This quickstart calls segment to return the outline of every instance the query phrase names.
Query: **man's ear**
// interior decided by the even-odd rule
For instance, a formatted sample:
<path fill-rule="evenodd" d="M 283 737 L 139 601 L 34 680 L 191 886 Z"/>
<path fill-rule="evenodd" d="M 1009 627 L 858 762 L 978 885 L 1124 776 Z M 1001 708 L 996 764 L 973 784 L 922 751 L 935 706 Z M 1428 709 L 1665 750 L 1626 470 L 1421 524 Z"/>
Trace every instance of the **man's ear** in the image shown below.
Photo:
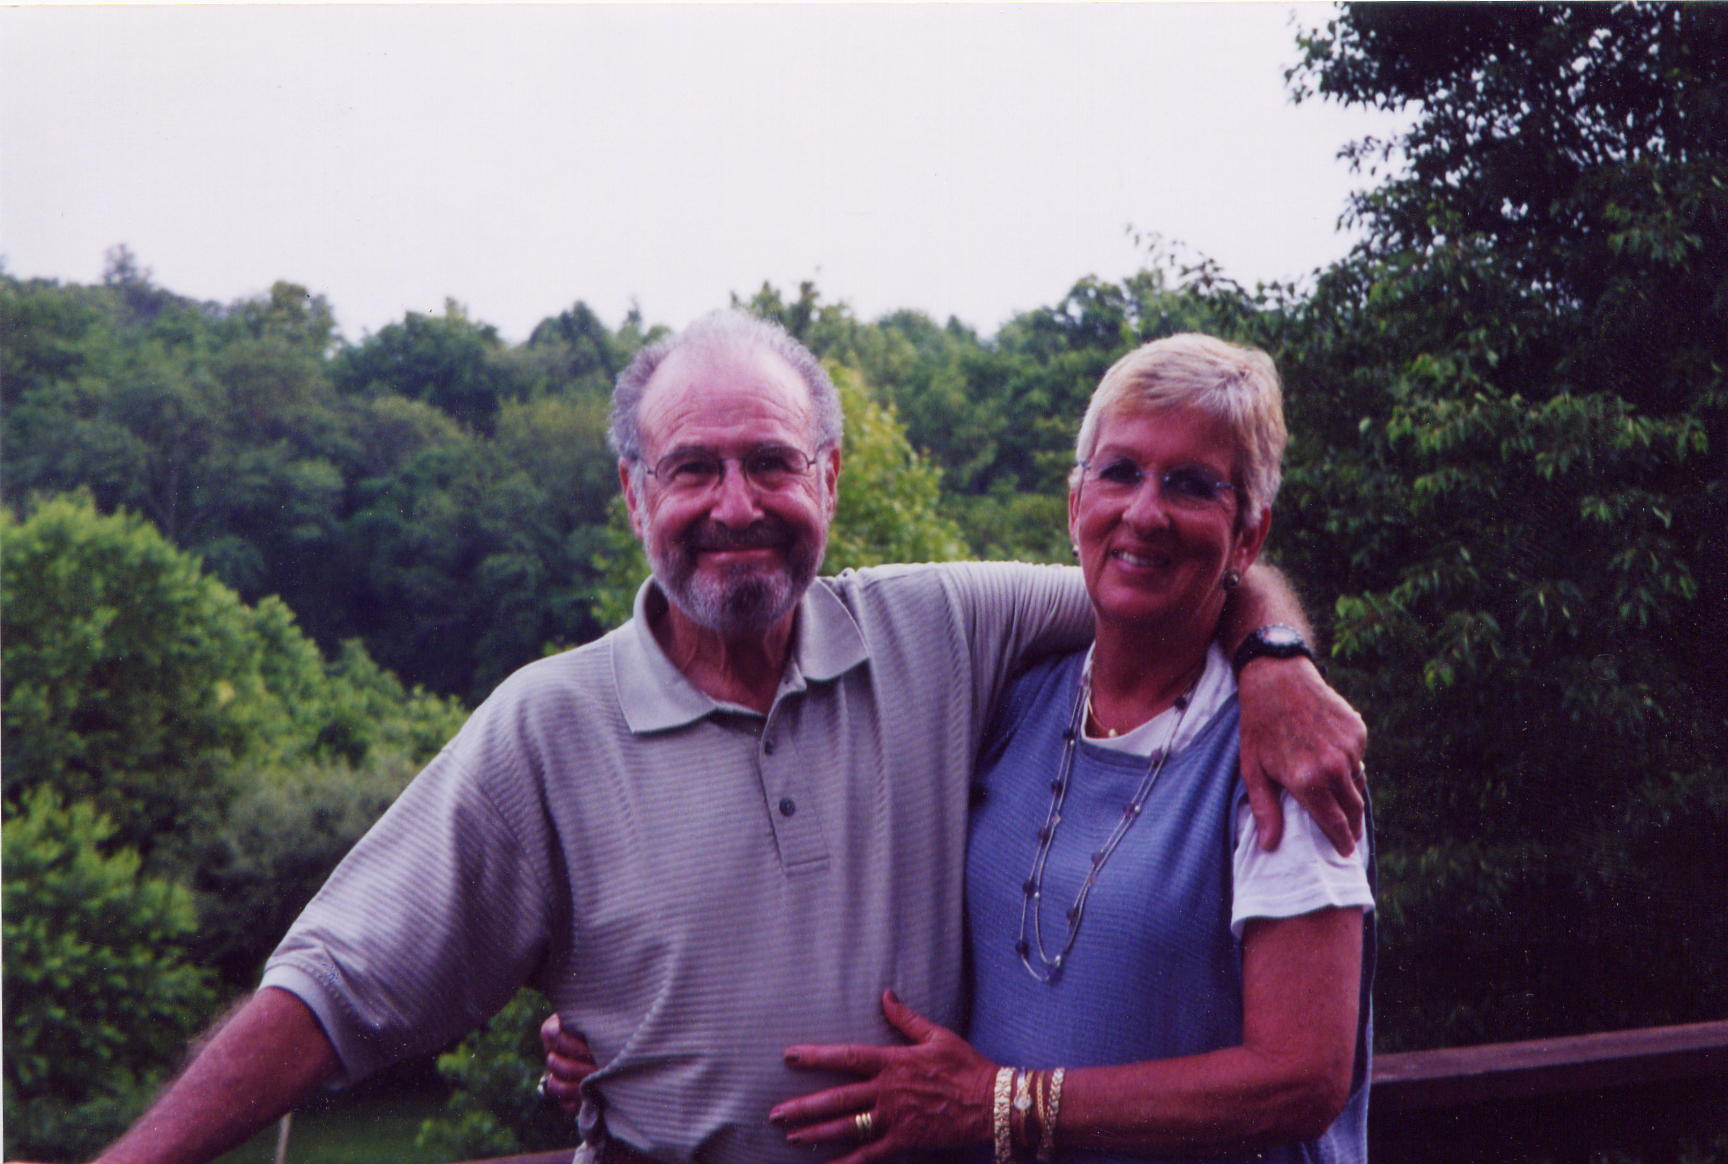
<path fill-rule="evenodd" d="M 841 470 L 842 456 L 840 447 L 836 444 L 828 449 L 821 459 L 825 467 L 825 494 L 824 501 L 828 518 L 832 520 L 837 510 L 838 494 L 838 482 Z"/>
<path fill-rule="evenodd" d="M 618 471 L 621 488 L 626 504 L 632 532 L 639 540 L 643 540 L 643 517 L 638 508 L 639 499 L 637 490 L 633 487 L 631 479 L 631 461 L 621 457 L 618 463 Z"/>

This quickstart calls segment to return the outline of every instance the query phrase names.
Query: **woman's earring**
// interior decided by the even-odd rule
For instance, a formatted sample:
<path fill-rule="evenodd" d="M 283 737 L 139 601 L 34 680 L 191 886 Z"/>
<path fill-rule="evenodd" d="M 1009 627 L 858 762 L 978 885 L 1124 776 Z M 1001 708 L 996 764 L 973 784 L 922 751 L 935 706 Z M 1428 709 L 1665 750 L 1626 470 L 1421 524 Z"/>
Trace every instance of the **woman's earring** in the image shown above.
<path fill-rule="evenodd" d="M 1241 583 L 1241 572 L 1233 568 L 1225 570 L 1222 580 L 1223 590 L 1232 591 Z"/>
<path fill-rule="evenodd" d="M 1077 543 L 1071 543 L 1071 554 L 1077 561 L 1079 557 L 1079 552 Z"/>

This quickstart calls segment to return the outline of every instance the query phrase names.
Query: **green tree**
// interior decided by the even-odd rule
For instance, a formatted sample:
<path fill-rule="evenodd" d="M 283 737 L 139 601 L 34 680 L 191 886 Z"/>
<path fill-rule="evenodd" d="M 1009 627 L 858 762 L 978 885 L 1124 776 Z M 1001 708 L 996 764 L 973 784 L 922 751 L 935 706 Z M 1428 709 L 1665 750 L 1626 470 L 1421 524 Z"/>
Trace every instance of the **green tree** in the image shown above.
<path fill-rule="evenodd" d="M 7 682 L 4 700 L 5 806 L 13 812 L 28 788 L 52 787 L 69 800 L 89 800 L 114 822 L 116 842 L 146 853 L 184 837 L 190 824 L 213 822 L 233 793 L 233 767 L 261 746 L 266 724 L 282 712 L 268 690 L 254 616 L 233 592 L 203 573 L 195 559 L 175 549 L 138 516 L 99 516 L 87 499 L 64 498 L 45 501 L 22 523 L 1 512 L 4 599 L 0 614 L 7 655 Z"/>
<path fill-rule="evenodd" d="M 606 399 L 586 392 L 508 403 L 500 410 L 491 439 L 470 434 L 422 448 L 391 474 L 363 482 L 357 493 L 361 502 L 344 535 L 359 566 L 348 601 L 356 616 L 355 628 L 382 663 L 408 680 L 478 701 L 510 671 L 540 656 L 548 642 L 584 641 L 600 631 L 588 615 L 596 572 L 592 560 L 603 539 L 606 503 L 616 492 L 615 462 L 605 446 Z"/>
<path fill-rule="evenodd" d="M 1389 947 L 1380 984 L 1382 1032 L 1388 1045 L 1466 1042 L 1711 1017 L 1728 1005 L 1722 984 L 1689 968 L 1728 957 L 1728 869 L 1716 840 L 1728 819 L 1728 731 L 1720 714 L 1728 673 L 1713 644 L 1728 627 L 1728 605 L 1707 598 L 1728 584 L 1728 482 L 1724 481 L 1728 275 L 1728 11 L 1713 6 L 1613 4 L 1500 7 L 1347 5 L 1329 27 L 1307 38 L 1297 93 L 1412 111 L 1408 132 L 1354 150 L 1359 165 L 1392 165 L 1392 174 L 1351 206 L 1368 239 L 1287 318 L 1260 321 L 1284 357 L 1295 429 L 1327 438 L 1295 454 L 1284 510 L 1304 515 L 1280 537 L 1298 572 L 1337 596 L 1339 674 L 1373 720 Z"/>
<path fill-rule="evenodd" d="M 590 616 L 595 623 L 608 627 L 618 626 L 632 617 L 635 594 L 651 571 L 640 542 L 631 530 L 624 498 L 616 494 L 608 505 L 608 522 L 591 560 L 596 579 L 590 598 Z M 572 644 L 550 644 L 549 648 L 564 649 Z"/>
<path fill-rule="evenodd" d="M 830 369 L 841 399 L 845 417 L 841 489 L 825 567 L 827 571 L 891 562 L 950 561 L 966 557 L 966 544 L 957 525 L 942 514 L 941 471 L 911 445 L 890 404 L 877 403 L 855 371 L 837 366 Z"/>
<path fill-rule="evenodd" d="M 413 312 L 337 356 L 333 372 L 338 389 L 346 394 L 393 393 L 432 404 L 476 431 L 489 432 L 500 405 L 506 400 L 526 398 L 536 393 L 536 384 L 507 356 L 506 347 L 493 326 L 471 320 L 462 305 L 447 299 L 442 316 Z"/>
<path fill-rule="evenodd" d="M 592 309 L 579 300 L 570 309 L 541 321 L 531 333 L 524 355 L 541 372 L 551 393 L 585 392 L 607 398 L 617 375 L 649 338 L 639 312 L 632 308 L 617 335 L 610 332 Z"/>
<path fill-rule="evenodd" d="M 140 856 L 130 849 L 110 850 L 116 827 L 89 804 L 66 804 L 53 788 L 32 789 L 4 824 L 4 982 L 6 1006 L 4 1089 L 6 1156 L 89 1156 L 124 1129 L 148 1101 L 166 1066 L 176 1061 L 188 1035 L 208 1020 L 216 1001 L 209 974 L 184 962 L 184 950 L 196 925 L 192 894 L 181 886 L 140 874 Z"/>
<path fill-rule="evenodd" d="M 453 1089 L 444 1111 L 424 1122 L 419 1137 L 419 1144 L 450 1159 L 473 1159 L 571 1147 L 578 1140 L 573 1120 L 535 1092 L 543 1061 L 537 1032 L 552 1004 L 536 990 L 524 988 L 483 1027 L 437 1059 L 438 1072 Z"/>
<path fill-rule="evenodd" d="M 7 681 L 4 710 L 5 808 L 10 817 L 35 789 L 50 788 L 69 802 L 89 802 L 109 820 L 109 845 L 139 851 L 151 873 L 169 875 L 199 891 L 206 921 L 192 947 L 236 985 L 248 982 L 281 927 L 259 919 L 285 921 L 414 772 L 460 726 L 459 706 L 404 686 L 352 642 L 328 663 L 282 603 L 269 599 L 251 608 L 135 515 L 98 515 L 84 498 L 43 501 L 23 522 L 1 515 Z"/>
<path fill-rule="evenodd" d="M 0 402 L 10 411 L 33 391 L 48 384 L 74 381 L 93 365 L 101 366 L 109 356 L 104 313 L 88 289 L 45 280 L 20 281 L 0 274 Z M 8 445 L 8 461 L 24 451 Z"/>
<path fill-rule="evenodd" d="M 337 358 L 337 382 L 362 411 L 355 459 L 342 463 L 349 486 L 339 559 L 353 565 L 330 582 L 344 587 L 329 605 L 343 613 L 340 635 L 360 635 L 378 658 L 409 681 L 478 701 L 510 671 L 539 655 L 548 642 L 582 641 L 599 632 L 589 617 L 595 548 L 603 541 L 606 501 L 616 489 L 605 439 L 611 377 L 643 339 L 633 316 L 616 337 L 582 303 L 540 324 L 526 347 L 506 350 L 493 331 L 454 311 L 439 321 L 415 315 Z M 453 406 L 444 387 L 453 384 L 490 384 L 485 422 L 476 423 L 472 408 Z"/>
<path fill-rule="evenodd" d="M 235 769 L 235 792 L 219 820 L 190 840 L 192 881 L 200 906 L 200 926 L 189 948 L 194 961 L 217 970 L 223 981 L 239 989 L 255 983 L 267 954 L 345 854 L 422 767 L 460 727 L 466 714 L 457 702 L 406 688 L 393 674 L 380 668 L 357 642 L 348 642 L 333 662 L 319 666 L 313 645 L 286 620 L 260 632 L 266 643 L 266 682 L 291 713 L 293 745 L 272 761 L 254 760 Z"/>
<path fill-rule="evenodd" d="M 224 312 L 151 288 L 129 259 L 105 286 L 65 293 L 51 286 L 5 282 L 0 299 L 25 326 L 21 354 L 13 363 L 15 403 L 4 416 L 7 488 L 15 499 L 33 492 L 87 488 L 105 511 L 126 507 L 148 516 L 173 542 L 199 554 L 211 569 L 251 600 L 273 592 L 315 613 L 328 609 L 318 590 L 333 558 L 346 484 L 336 460 L 351 422 L 323 371 L 335 334 L 328 304 L 295 285 L 278 282 L 267 297 L 242 301 Z M 64 345 L 40 334 L 63 328 L 77 337 L 72 358 Z"/>
<path fill-rule="evenodd" d="M 338 341 L 334 313 L 326 298 L 312 293 L 303 286 L 279 280 L 273 284 L 266 297 L 242 300 L 226 313 L 227 330 L 257 340 L 276 340 L 293 350 L 301 351 L 315 357 L 326 357 L 335 350 Z"/>
<path fill-rule="evenodd" d="M 28 284 L 5 278 L 3 284 L 7 335 L 7 388 L 5 481 L 14 498 L 32 491 L 88 488 L 104 508 L 131 507 L 146 513 L 171 534 L 189 521 L 196 486 L 189 469 L 211 442 L 219 409 L 212 381 L 202 372 L 201 357 L 180 340 L 203 329 L 204 318 L 184 304 L 133 312 L 124 297 L 131 282 L 99 288 L 62 288 L 39 281 Z M 167 298 L 150 288 L 152 302 Z"/>

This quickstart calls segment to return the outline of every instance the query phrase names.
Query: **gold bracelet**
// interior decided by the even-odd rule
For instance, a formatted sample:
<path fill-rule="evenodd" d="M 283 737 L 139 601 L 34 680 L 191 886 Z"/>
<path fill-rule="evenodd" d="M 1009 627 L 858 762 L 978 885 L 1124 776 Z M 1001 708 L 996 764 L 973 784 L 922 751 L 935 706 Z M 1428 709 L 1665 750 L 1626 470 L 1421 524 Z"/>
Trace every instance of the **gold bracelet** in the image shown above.
<path fill-rule="evenodd" d="M 1043 1120 L 1047 1105 L 1048 1072 L 1040 1070 L 1031 1072 L 1031 1104 L 1025 1124 L 1026 1154 L 1035 1159 L 1043 1154 L 1044 1133 Z"/>
<path fill-rule="evenodd" d="M 1062 1089 L 1065 1076 L 1065 1068 L 1059 1067 L 1050 1072 L 1040 1111 L 1040 1121 L 1042 1125 L 1042 1136 L 1037 1155 L 1039 1161 L 1053 1161 L 1055 1157 L 1055 1135 L 1061 1100 Z"/>
<path fill-rule="evenodd" d="M 992 1120 L 994 1155 L 995 1164 L 1011 1164 L 1013 1157 L 1010 1127 L 1011 1095 L 1016 1070 L 1012 1067 L 1002 1067 L 997 1070 L 994 1082 Z"/>

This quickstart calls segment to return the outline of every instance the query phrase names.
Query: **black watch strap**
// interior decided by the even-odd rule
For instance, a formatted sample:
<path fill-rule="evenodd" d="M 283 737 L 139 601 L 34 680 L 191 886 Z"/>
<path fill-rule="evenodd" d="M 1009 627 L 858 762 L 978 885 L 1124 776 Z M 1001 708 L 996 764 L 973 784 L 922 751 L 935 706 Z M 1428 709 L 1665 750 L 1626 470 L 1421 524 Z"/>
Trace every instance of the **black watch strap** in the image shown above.
<path fill-rule="evenodd" d="M 1239 675 L 1247 663 L 1259 658 L 1290 658 L 1303 655 L 1314 662 L 1317 668 L 1324 669 L 1312 648 L 1296 628 L 1283 624 L 1273 624 L 1258 628 L 1249 634 L 1238 647 L 1231 661 L 1234 672 Z"/>

